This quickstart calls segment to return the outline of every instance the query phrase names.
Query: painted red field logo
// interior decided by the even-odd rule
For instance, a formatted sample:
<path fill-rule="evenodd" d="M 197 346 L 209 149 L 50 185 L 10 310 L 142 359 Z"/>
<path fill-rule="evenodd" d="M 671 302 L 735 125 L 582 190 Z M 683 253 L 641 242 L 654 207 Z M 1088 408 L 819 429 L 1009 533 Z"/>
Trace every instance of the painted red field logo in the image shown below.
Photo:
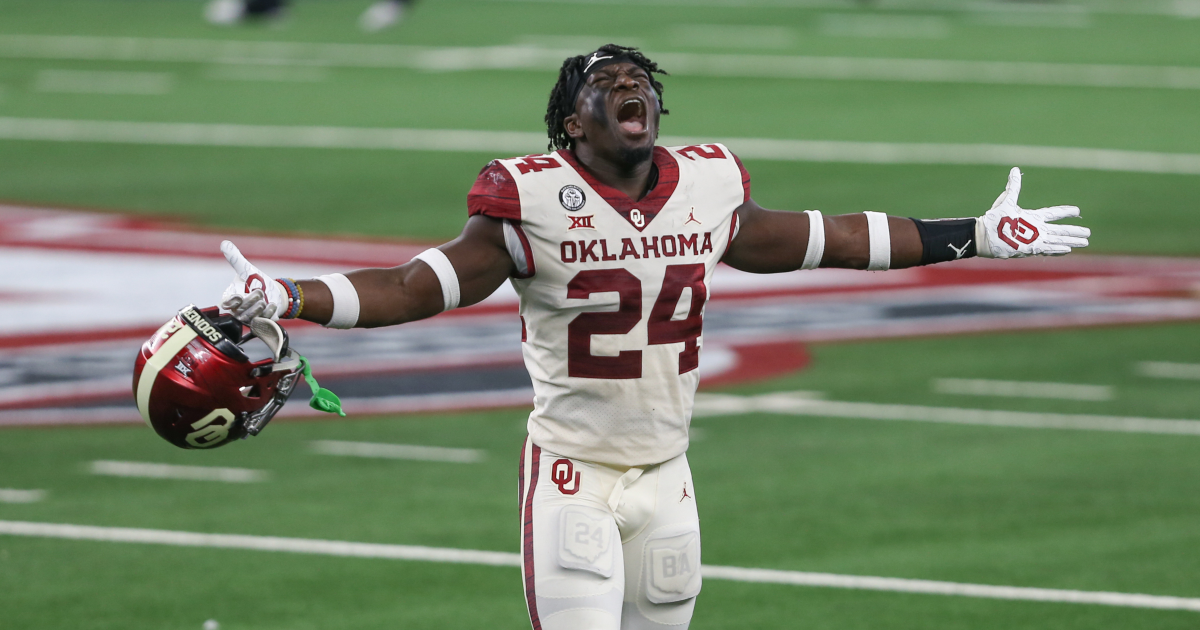
<path fill-rule="evenodd" d="M 229 238 L 268 275 L 306 277 L 407 261 L 429 245 L 376 240 L 319 239 L 208 232 L 173 223 L 119 215 L 0 206 L 0 268 L 23 271 L 0 276 L 0 425 L 141 422 L 130 391 L 131 358 L 140 344 L 185 304 L 214 304 L 234 276 L 218 249 L 222 239 Z M 808 365 L 804 343 L 1006 330 L 1200 319 L 1200 260 L 1073 255 L 1063 258 L 1008 260 L 976 259 L 877 274 L 831 269 L 769 275 L 746 274 L 721 265 L 715 270 L 698 342 L 701 388 L 778 377 Z M 350 415 L 532 406 L 533 391 L 523 361 L 517 293 L 507 283 L 482 303 L 404 326 L 367 330 L 330 330 L 303 322 L 286 322 L 293 345 L 312 361 L 320 382 L 339 394 Z M 279 416 L 316 415 L 306 405 L 291 403 Z M 127 286 L 155 287 L 128 300 Z M 89 307 L 63 308 L 62 295 Z"/>

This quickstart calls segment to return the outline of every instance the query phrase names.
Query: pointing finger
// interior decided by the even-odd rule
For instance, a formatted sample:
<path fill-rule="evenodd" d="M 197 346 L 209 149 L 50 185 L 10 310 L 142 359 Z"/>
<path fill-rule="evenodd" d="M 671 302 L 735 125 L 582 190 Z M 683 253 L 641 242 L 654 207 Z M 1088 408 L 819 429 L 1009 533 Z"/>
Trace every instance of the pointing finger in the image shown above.
<path fill-rule="evenodd" d="M 1006 193 L 1006 200 L 1017 206 L 1022 183 L 1022 174 L 1019 167 L 1013 167 L 1010 171 L 1005 193 Z"/>
<path fill-rule="evenodd" d="M 246 281 L 250 276 L 259 273 L 258 269 L 253 265 L 242 255 L 240 251 L 231 241 L 226 240 L 221 243 L 221 250 L 227 260 L 242 281 Z"/>

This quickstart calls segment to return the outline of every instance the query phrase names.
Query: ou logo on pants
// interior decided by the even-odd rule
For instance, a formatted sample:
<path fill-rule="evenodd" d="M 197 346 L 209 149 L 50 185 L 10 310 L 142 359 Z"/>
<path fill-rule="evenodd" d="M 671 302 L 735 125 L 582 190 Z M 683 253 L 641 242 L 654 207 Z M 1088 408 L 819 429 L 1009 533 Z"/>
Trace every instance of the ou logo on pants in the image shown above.
<path fill-rule="evenodd" d="M 579 491 L 580 485 L 581 473 L 574 471 L 571 460 L 564 458 L 560 458 L 553 463 L 551 470 L 551 481 L 557 485 L 560 492 L 567 495 L 574 495 Z M 566 487 L 571 484 L 571 489 Z M 573 480 L 571 474 L 574 473 Z"/>

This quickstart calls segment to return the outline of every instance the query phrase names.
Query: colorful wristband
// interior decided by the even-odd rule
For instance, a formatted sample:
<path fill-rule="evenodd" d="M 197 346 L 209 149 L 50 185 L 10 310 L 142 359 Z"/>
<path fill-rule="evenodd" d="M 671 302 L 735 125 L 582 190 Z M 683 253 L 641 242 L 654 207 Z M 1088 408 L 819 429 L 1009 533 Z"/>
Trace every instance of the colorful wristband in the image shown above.
<path fill-rule="evenodd" d="M 298 303 L 296 307 L 296 311 L 292 318 L 298 318 L 303 310 L 304 304 L 304 293 L 302 288 L 296 280 L 291 280 L 296 289 L 298 296 Z"/>
<path fill-rule="evenodd" d="M 298 297 L 298 288 L 292 279 L 276 279 L 284 288 L 289 298 L 289 304 L 287 310 L 279 317 L 282 319 L 293 319 L 298 315 L 300 304 Z"/>

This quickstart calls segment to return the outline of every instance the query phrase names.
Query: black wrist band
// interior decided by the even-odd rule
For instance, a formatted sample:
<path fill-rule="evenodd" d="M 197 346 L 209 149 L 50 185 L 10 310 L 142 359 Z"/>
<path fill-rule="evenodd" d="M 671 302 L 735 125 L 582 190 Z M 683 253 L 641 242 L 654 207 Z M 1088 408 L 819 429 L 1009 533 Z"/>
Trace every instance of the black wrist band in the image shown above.
<path fill-rule="evenodd" d="M 976 218 L 963 219 L 920 220 L 913 219 L 919 232 L 923 247 L 921 266 L 977 256 L 975 237 Z"/>

